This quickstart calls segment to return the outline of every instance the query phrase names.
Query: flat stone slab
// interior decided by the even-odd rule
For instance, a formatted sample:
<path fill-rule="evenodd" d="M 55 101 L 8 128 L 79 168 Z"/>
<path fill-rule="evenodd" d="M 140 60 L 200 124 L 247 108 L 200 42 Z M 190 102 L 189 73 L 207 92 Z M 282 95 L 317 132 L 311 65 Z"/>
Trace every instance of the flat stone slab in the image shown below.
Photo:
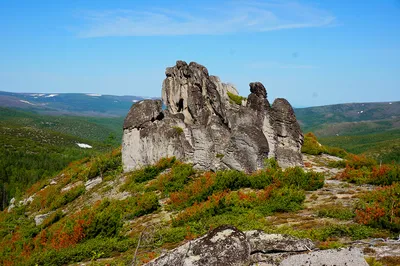
<path fill-rule="evenodd" d="M 306 254 L 294 255 L 287 258 L 283 260 L 280 264 L 280 266 L 291 266 L 295 265 L 300 266 L 368 266 L 368 264 L 365 260 L 363 254 L 359 248 L 351 248 L 341 249 L 326 250 L 311 252 Z"/>

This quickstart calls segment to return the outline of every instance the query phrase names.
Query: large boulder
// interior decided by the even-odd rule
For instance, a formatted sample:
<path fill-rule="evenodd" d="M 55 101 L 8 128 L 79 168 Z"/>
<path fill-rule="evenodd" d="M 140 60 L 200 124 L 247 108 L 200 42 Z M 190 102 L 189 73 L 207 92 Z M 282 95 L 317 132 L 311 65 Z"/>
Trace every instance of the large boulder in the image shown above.
<path fill-rule="evenodd" d="M 201 238 L 191 241 L 173 250 L 146 264 L 148 266 L 186 265 L 197 266 L 205 265 L 210 266 L 217 266 L 221 265 L 232 266 L 236 265 L 238 266 L 247 264 L 250 254 L 250 246 L 244 233 L 231 226 L 223 226 L 218 228 L 217 228 Z"/>
<path fill-rule="evenodd" d="M 299 239 L 291 236 L 279 234 L 267 234 L 262 231 L 258 230 L 243 232 L 232 226 L 227 225 L 216 228 L 204 236 L 186 243 L 162 255 L 146 264 L 146 266 L 166 266 L 173 265 L 192 266 L 243 265 L 262 266 L 314 265 L 316 266 L 329 265 L 368 266 L 361 251 L 355 248 L 325 250 L 321 251 L 315 248 L 314 243 L 309 239 Z"/>
<path fill-rule="evenodd" d="M 133 104 L 125 120 L 122 150 L 122 157 L 125 172 L 156 162 L 163 157 L 169 157 L 174 156 L 183 161 L 193 163 L 194 167 L 206 170 L 233 169 L 251 172 L 263 167 L 264 159 L 274 157 L 282 167 L 302 165 L 301 148 L 303 141 L 303 136 L 291 106 L 285 99 L 277 99 L 271 106 L 267 99 L 267 92 L 264 86 L 259 82 L 250 83 L 250 94 L 246 100 L 240 102 L 230 99 L 229 95 L 235 95 L 239 98 L 237 91 L 232 85 L 223 83 L 215 76 L 210 76 L 207 69 L 203 66 L 194 62 L 188 64 L 183 61 L 177 61 L 176 66 L 167 68 L 166 75 L 162 88 L 162 101 L 166 107 L 164 111 L 160 100 L 146 100 Z"/>

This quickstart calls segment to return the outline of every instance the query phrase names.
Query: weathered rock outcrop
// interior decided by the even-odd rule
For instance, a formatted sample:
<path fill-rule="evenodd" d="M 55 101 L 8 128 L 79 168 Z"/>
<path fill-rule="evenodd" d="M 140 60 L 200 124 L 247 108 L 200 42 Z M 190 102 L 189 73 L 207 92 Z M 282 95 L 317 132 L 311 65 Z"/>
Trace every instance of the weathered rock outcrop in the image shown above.
<path fill-rule="evenodd" d="M 228 266 L 239 265 L 263 265 L 267 266 L 282 265 L 304 265 L 315 266 L 327 265 L 368 266 L 360 250 L 355 248 L 339 250 L 326 250 L 322 251 L 316 250 L 313 242 L 308 239 L 300 239 L 286 235 L 276 234 L 268 234 L 258 230 L 242 232 L 232 226 L 222 226 L 213 230 L 204 236 L 189 242 L 166 253 L 146 264 L 148 266 L 167 266 L 172 265 L 211 266 L 224 265 Z"/>
<path fill-rule="evenodd" d="M 177 61 L 176 65 L 166 69 L 166 78 L 163 83 L 162 92 L 162 101 L 166 107 L 164 111 L 161 100 L 145 100 L 137 103 L 132 106 L 124 122 L 124 131 L 122 151 L 124 170 L 127 171 L 157 162 L 160 158 L 174 156 L 183 161 L 193 163 L 194 167 L 201 169 L 225 169 L 229 168 L 251 172 L 263 167 L 264 159 L 274 157 L 282 167 L 302 165 L 301 148 L 303 141 L 303 136 L 291 105 L 284 99 L 276 99 L 271 106 L 267 99 L 267 92 L 263 85 L 258 82 L 250 83 L 250 96 L 240 104 L 231 100 L 228 94 L 237 95 L 237 90 L 231 85 L 223 83 L 215 76 L 210 76 L 207 69 L 203 66 L 193 62 L 189 64 L 182 61 Z"/>

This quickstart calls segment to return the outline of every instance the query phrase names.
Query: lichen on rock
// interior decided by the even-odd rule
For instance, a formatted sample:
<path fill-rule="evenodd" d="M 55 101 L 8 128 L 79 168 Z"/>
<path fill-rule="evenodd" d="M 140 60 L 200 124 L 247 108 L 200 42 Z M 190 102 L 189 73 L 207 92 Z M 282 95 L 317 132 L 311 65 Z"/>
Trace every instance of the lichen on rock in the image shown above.
<path fill-rule="evenodd" d="M 180 160 L 191 163 L 197 168 L 206 170 L 231 169 L 252 172 L 263 167 L 264 159 L 274 157 L 282 167 L 302 165 L 301 147 L 303 142 L 303 136 L 291 105 L 284 99 L 277 99 L 271 106 L 267 99 L 267 92 L 264 86 L 259 82 L 250 83 L 250 94 L 240 105 L 230 100 L 228 93 L 232 95 L 238 95 L 236 88 L 229 84 L 222 83 L 218 77 L 209 75 L 208 70 L 203 66 L 194 62 L 188 64 L 183 61 L 177 61 L 175 66 L 166 69 L 166 76 L 162 88 L 162 100 L 145 100 L 137 103 L 132 106 L 124 122 L 124 132 L 122 150 L 122 156 L 125 172 L 156 162 L 161 158 L 174 156 Z M 162 102 L 167 107 L 163 111 Z M 177 128 L 181 129 L 177 135 Z"/>

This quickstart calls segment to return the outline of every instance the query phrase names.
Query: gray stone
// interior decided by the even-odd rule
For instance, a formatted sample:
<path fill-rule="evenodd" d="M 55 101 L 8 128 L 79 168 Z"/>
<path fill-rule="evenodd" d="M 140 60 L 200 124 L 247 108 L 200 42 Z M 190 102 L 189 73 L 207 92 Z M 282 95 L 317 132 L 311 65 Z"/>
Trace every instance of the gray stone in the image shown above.
<path fill-rule="evenodd" d="M 38 226 L 42 224 L 44 220 L 50 216 L 54 211 L 44 214 L 38 215 L 37 214 L 34 218 L 36 226 Z"/>
<path fill-rule="evenodd" d="M 86 191 L 90 190 L 91 189 L 102 182 L 102 178 L 103 177 L 99 176 L 98 177 L 91 179 L 86 182 L 85 183 L 85 187 Z"/>
<path fill-rule="evenodd" d="M 368 266 L 368 264 L 365 260 L 363 254 L 360 249 L 351 247 L 346 249 L 336 250 L 336 249 L 311 252 L 306 254 L 293 255 L 283 260 L 279 265 L 282 266 L 304 265 L 305 266 Z"/>
<path fill-rule="evenodd" d="M 8 212 L 10 212 L 14 207 L 15 209 L 15 198 L 13 197 L 10 201 L 9 207 L 8 208 Z"/>
<path fill-rule="evenodd" d="M 238 265 L 291 266 L 295 265 L 314 266 L 339 266 L 343 265 L 352 266 L 368 266 L 360 249 L 354 248 L 325 250 L 323 251 L 313 251 L 315 247 L 314 243 L 308 239 L 299 239 L 291 236 L 279 234 L 267 234 L 262 231 L 257 230 L 242 232 L 232 226 L 227 225 L 216 228 L 204 236 L 186 243 L 162 255 L 146 264 L 148 266 L 186 265 L 197 266 L 222 265 Z"/>
<path fill-rule="evenodd" d="M 254 230 L 245 232 L 246 236 L 251 248 L 251 253 L 250 260 L 253 265 L 278 265 L 283 259 L 296 254 L 300 252 L 307 252 L 315 248 L 315 244 L 309 239 L 299 239 L 288 235 L 276 234 L 267 234 L 262 231 L 258 230 Z"/>
<path fill-rule="evenodd" d="M 163 115 L 162 110 L 162 104 L 160 100 L 143 100 L 134 104 L 135 108 L 131 108 L 126 117 L 124 123 L 124 129 L 129 128 L 141 128 L 145 126 L 147 122 L 152 122 L 157 119 L 162 119 Z"/>
<path fill-rule="evenodd" d="M 166 76 L 162 88 L 162 100 L 167 109 L 162 111 L 162 105 L 160 100 L 147 100 L 134 104 L 131 108 L 124 122 L 124 131 L 122 149 L 122 158 L 125 171 L 133 170 L 149 164 L 153 164 L 163 157 L 175 157 L 183 161 L 191 163 L 197 168 L 206 170 L 233 169 L 252 172 L 263 167 L 264 159 L 274 157 L 282 167 L 302 165 L 301 147 L 303 142 L 303 135 L 290 104 L 285 99 L 277 99 L 272 106 L 268 102 L 266 88 L 259 82 L 250 83 L 250 93 L 248 100 L 239 105 L 230 100 L 227 93 L 237 94 L 237 90 L 232 85 L 223 83 L 215 76 L 210 76 L 207 69 L 203 66 L 194 62 L 188 64 L 183 61 L 177 61 L 176 65 L 166 69 Z"/>
<path fill-rule="evenodd" d="M 250 248 L 244 233 L 231 226 L 222 226 L 215 229 L 206 235 L 202 237 L 187 243 L 169 252 L 146 264 L 148 266 L 180 265 L 185 266 L 198 266 L 203 265 L 212 266 L 227 265 L 225 266 L 242 265 L 248 262 L 248 259 L 250 255 Z"/>

